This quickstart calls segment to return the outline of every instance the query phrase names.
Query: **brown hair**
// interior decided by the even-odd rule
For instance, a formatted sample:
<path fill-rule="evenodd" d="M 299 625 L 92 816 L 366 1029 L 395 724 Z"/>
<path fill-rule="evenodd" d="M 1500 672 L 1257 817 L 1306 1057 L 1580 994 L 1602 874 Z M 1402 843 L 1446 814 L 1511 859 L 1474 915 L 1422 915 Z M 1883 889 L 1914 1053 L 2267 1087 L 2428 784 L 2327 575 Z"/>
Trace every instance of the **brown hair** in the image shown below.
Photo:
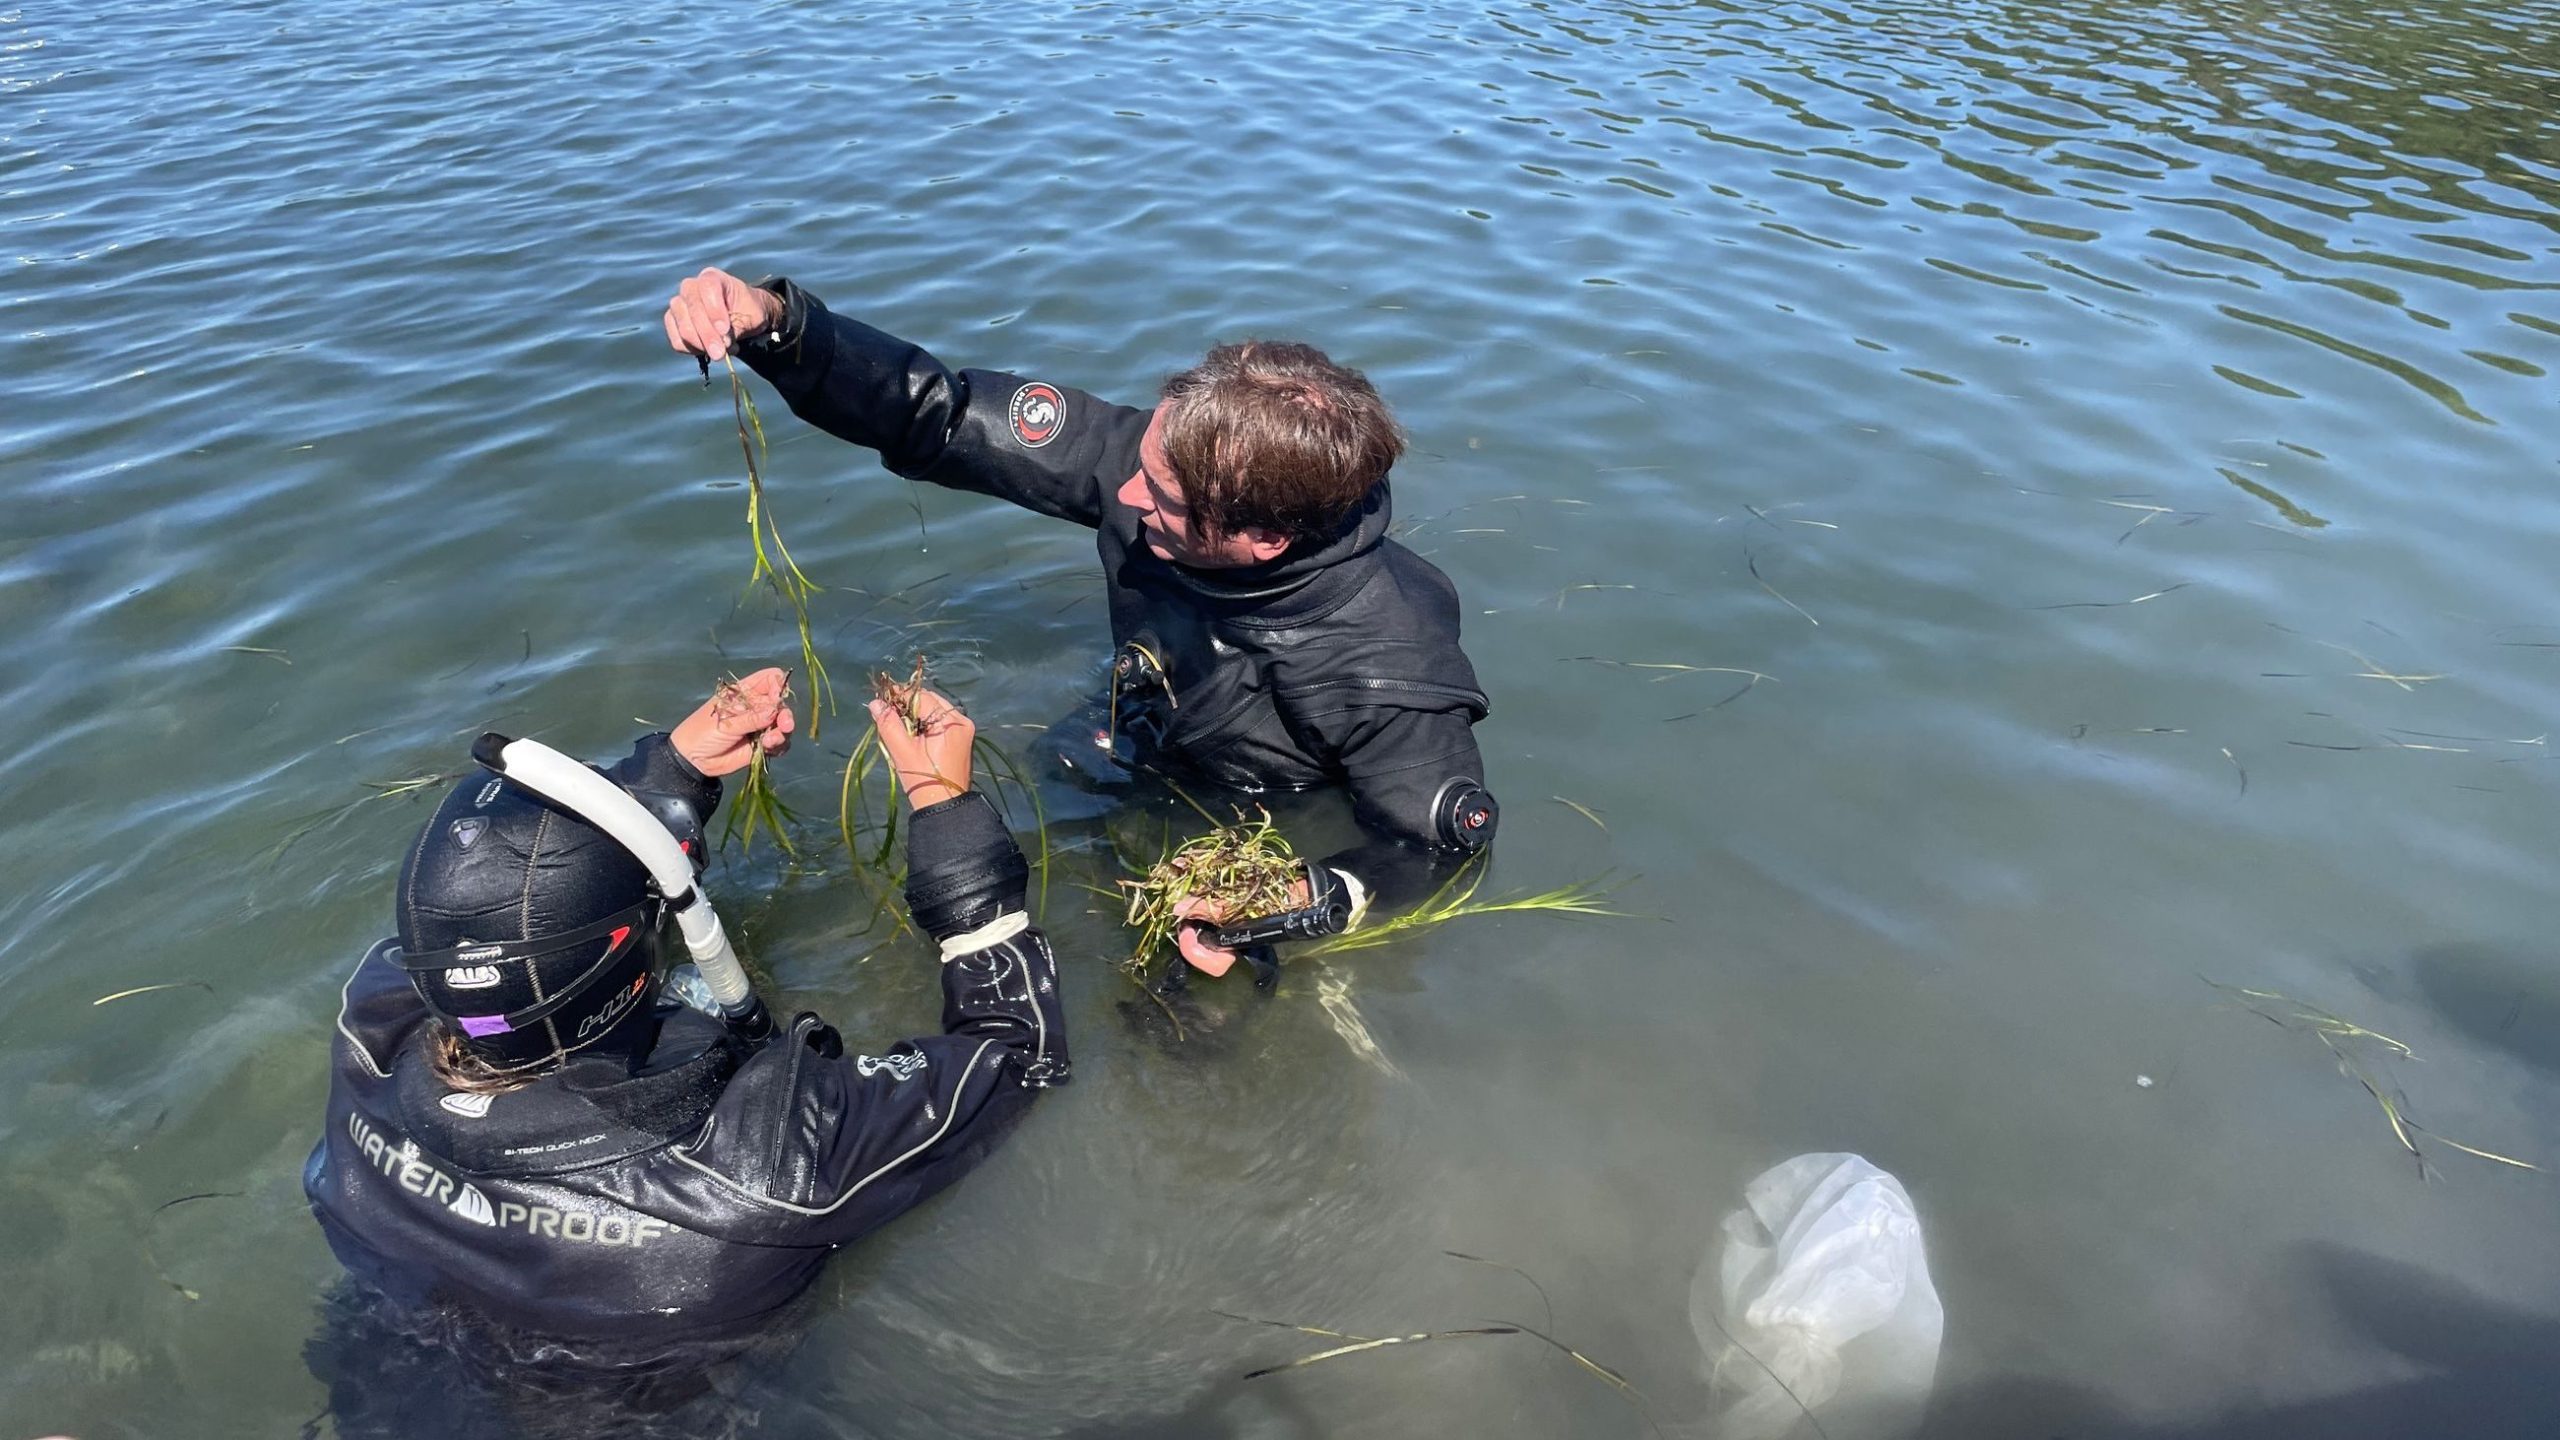
<path fill-rule="evenodd" d="M 498 1095 L 523 1087 L 534 1078 L 533 1073 L 503 1070 L 491 1064 L 467 1048 L 461 1035 L 440 1025 L 431 1039 L 428 1060 L 430 1070 L 437 1081 L 451 1090 L 475 1094 Z"/>
<path fill-rule="evenodd" d="M 1251 340 L 1216 347 L 1198 364 L 1165 380 L 1161 393 L 1166 404 L 1162 437 L 1172 474 L 1205 534 L 1225 537 L 1254 526 L 1300 540 L 1324 535 L 1338 525 L 1384 477 L 1404 447 L 1405 435 L 1367 377 L 1304 343 Z"/>

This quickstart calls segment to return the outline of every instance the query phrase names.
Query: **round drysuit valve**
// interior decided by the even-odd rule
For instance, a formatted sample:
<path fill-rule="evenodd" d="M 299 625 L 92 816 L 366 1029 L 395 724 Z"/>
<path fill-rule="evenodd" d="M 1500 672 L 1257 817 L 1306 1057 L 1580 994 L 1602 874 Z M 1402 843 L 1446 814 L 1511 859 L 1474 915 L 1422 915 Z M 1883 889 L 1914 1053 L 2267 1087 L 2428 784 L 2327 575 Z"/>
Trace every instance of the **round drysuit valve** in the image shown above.
<path fill-rule="evenodd" d="M 1491 841 L 1498 826 L 1499 807 L 1493 796 L 1474 780 L 1461 778 L 1452 780 L 1443 787 L 1435 811 L 1439 838 L 1444 845 L 1470 853 L 1480 851 Z"/>

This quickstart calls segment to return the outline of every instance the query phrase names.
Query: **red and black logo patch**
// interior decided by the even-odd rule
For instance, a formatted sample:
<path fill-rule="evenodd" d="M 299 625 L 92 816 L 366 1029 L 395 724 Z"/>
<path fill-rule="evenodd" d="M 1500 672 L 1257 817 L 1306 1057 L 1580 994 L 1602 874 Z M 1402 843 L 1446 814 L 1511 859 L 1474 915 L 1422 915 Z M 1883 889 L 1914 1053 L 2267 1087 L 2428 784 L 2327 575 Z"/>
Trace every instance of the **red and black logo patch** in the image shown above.
<path fill-rule="evenodd" d="M 1040 448 L 1054 440 L 1063 428 L 1064 400 L 1059 390 L 1045 383 L 1032 382 L 1024 385 L 1013 396 L 1008 409 L 1010 427 L 1017 441 L 1026 448 Z"/>

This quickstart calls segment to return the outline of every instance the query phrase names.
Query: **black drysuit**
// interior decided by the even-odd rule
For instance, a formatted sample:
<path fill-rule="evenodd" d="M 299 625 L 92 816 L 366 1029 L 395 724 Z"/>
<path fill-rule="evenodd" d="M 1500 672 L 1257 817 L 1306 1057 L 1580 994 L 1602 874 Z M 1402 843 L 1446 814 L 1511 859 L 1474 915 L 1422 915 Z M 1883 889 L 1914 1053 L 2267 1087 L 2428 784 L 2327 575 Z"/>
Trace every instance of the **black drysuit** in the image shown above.
<path fill-rule="evenodd" d="M 431 1019 L 405 973 L 376 944 L 344 987 L 324 1133 L 305 1170 L 305 1190 L 333 1248 L 348 1268 L 392 1296 L 413 1302 L 460 1301 L 504 1323 L 545 1334 L 626 1341 L 732 1333 L 809 1286 L 829 1252 L 899 1215 L 969 1170 L 1043 1089 L 1068 1077 L 1054 956 L 1024 913 L 1025 863 L 992 807 L 974 791 L 915 813 L 910 829 L 908 900 L 920 927 L 943 942 L 944 1032 L 853 1055 L 818 1017 L 803 1013 L 762 1044 L 741 1044 L 717 1021 L 684 1006 L 662 1006 L 656 1039 L 637 1056 L 577 1056 L 523 1088 L 491 1097 L 449 1091 L 430 1071 Z M 654 736 L 608 774 L 627 784 L 646 769 Z"/>
<path fill-rule="evenodd" d="M 1151 412 L 1009 373 L 951 369 L 917 346 L 831 312 L 795 284 L 770 281 L 785 310 L 774 331 L 742 338 L 739 353 L 805 421 L 877 452 L 892 473 L 997 498 L 1096 530 L 1115 647 L 1140 642 L 1162 663 L 1169 697 L 1145 761 L 1247 792 L 1345 784 L 1360 822 L 1383 841 L 1325 861 L 1358 877 L 1369 892 L 1410 893 L 1432 854 L 1472 853 L 1491 839 L 1490 802 L 1470 806 L 1478 825 L 1458 832 L 1443 817 L 1453 798 L 1482 785 L 1483 765 L 1471 728 L 1489 704 L 1460 645 L 1457 592 L 1441 571 L 1388 536 L 1391 496 L 1383 480 L 1336 530 L 1262 565 L 1209 571 L 1176 565 L 1148 550 L 1139 514 L 1116 495 L 1135 472 Z"/>

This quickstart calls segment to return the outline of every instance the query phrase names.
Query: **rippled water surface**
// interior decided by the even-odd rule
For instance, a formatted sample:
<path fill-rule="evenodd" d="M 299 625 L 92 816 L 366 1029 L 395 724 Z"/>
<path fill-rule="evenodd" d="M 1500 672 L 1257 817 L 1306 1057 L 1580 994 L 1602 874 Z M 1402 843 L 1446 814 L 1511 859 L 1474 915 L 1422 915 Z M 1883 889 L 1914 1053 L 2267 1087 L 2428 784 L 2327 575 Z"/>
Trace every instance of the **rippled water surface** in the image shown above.
<path fill-rule="evenodd" d="M 1949 1318 L 1932 1431 L 1950 1437 L 2527 1435 L 2560 1422 L 2543 1371 L 2560 1340 L 2554 1182 L 2450 1147 L 2560 1163 L 2560 977 L 2551 948 L 2560 362 L 2560 7 L 2520 4 L 992 4 L 721 7 L 371 6 L 314 2 L 0 13 L 0 700 L 18 738 L 0 785 L 1 1430 L 100 1436 L 328 1434 L 323 1292 L 337 1273 L 299 1199 L 339 980 L 387 920 L 397 852 L 427 808 L 382 786 L 454 770 L 489 725 L 600 755 L 684 710 L 723 669 L 790 657 L 791 627 L 751 596 L 729 401 L 664 346 L 656 311 L 693 268 L 775 271 L 942 354 L 1134 399 L 1221 337 L 1302 334 L 1374 375 L 1416 436 L 1396 486 L 1406 533 L 1463 587 L 1506 829 L 1493 890 L 1616 874 L 1629 920 L 1478 919 L 1366 956 L 1298 966 L 1276 1000 L 1214 994 L 1215 1032 L 1179 1049 L 1129 1013 L 1102 886 L 1157 819 L 1065 823 L 1049 921 L 1068 963 L 1079 1072 L 976 1177 L 834 1262 L 799 1346 L 718 1409 L 762 1435 L 1649 1435 L 1626 1400 L 1531 1341 L 1449 1341 L 1241 1379 L 1324 1342 L 1219 1318 L 1221 1309 L 1372 1335 L 1520 1319 L 1626 1372 L 1668 1433 L 1710 1433 L 1689 1283 L 1749 1177 L 1799 1151 L 1859 1151 L 1913 1191 Z M 1017 741 L 1084 693 L 1106 642 L 1087 538 L 1049 521 L 903 483 L 786 418 L 768 473 L 840 676 L 928 647 L 993 735 Z M 871 905 L 844 872 L 784 875 L 765 853 L 714 872 L 721 903 L 786 998 L 881 1039 L 933 1024 L 927 952 L 863 929 Z M 2353 1044 L 2430 1159 L 2428 1178 L 2316 1035 L 2254 1019 L 2206 981 L 2280 992 L 2407 1043 L 2420 1061 Z M 785 798 L 830 818 L 849 719 L 790 759 Z M 421 1402 L 414 1434 L 465 1433 Z"/>

